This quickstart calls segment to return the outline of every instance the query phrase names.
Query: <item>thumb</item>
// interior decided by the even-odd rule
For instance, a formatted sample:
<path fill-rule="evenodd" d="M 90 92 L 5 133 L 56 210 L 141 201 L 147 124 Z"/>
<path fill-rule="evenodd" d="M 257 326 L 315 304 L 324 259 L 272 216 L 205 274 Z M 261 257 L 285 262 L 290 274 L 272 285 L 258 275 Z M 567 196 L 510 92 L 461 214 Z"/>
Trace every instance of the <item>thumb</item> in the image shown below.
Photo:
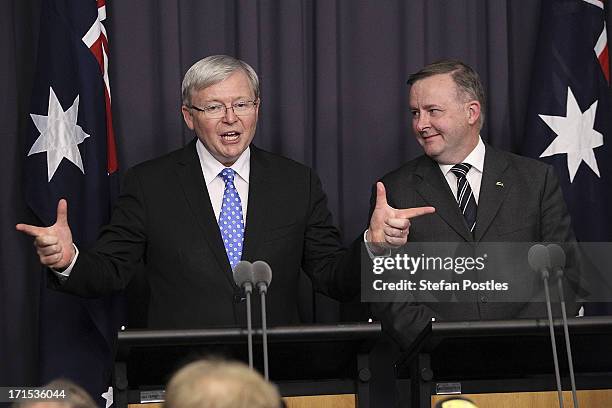
<path fill-rule="evenodd" d="M 67 202 L 65 199 L 61 199 L 58 203 L 56 225 L 58 224 L 62 226 L 68 226 L 68 218 L 67 213 L 68 209 L 67 206 Z"/>
<path fill-rule="evenodd" d="M 381 182 L 377 182 L 376 187 L 376 202 L 375 207 L 378 208 L 388 206 L 386 196 L 386 192 L 384 184 Z"/>

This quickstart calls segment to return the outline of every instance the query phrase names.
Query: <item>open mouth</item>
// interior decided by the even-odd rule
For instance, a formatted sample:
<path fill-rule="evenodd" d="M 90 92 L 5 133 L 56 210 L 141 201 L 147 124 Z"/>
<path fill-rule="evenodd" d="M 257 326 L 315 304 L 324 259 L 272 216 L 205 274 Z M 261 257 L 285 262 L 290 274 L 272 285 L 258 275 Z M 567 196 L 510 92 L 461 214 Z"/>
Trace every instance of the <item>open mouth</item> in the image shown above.
<path fill-rule="evenodd" d="M 238 140 L 240 136 L 240 132 L 234 131 L 227 131 L 229 132 L 225 132 L 220 135 L 224 142 L 232 142 Z"/>

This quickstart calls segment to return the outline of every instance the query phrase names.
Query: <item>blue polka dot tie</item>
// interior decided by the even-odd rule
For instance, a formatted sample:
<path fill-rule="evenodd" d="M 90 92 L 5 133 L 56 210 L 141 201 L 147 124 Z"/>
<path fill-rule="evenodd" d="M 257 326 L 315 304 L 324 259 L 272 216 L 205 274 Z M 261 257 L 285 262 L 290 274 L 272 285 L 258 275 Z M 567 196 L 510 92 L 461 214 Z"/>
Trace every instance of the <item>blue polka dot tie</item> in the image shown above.
<path fill-rule="evenodd" d="M 463 162 L 452 167 L 451 170 L 457 178 L 457 185 L 458 189 L 457 194 L 457 201 L 460 209 L 466 221 L 469 230 L 473 232 L 476 223 L 477 205 L 473 193 L 466 176 L 472 165 Z"/>
<path fill-rule="evenodd" d="M 225 185 L 223 200 L 219 220 L 219 224 L 220 230 L 230 265 L 232 269 L 241 260 L 242 252 L 244 229 L 243 215 L 241 201 L 235 186 L 234 181 L 235 171 L 230 168 L 225 168 L 219 175 L 223 178 Z"/>

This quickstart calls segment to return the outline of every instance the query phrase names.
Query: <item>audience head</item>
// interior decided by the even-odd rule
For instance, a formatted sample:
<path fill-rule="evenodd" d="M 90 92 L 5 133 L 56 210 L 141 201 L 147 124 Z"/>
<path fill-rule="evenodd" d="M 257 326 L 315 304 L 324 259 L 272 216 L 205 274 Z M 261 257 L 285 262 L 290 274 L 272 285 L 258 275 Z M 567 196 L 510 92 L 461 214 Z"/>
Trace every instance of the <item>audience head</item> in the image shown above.
<path fill-rule="evenodd" d="M 177 372 L 171 379 L 166 389 L 164 408 L 278 408 L 282 407 L 280 396 L 276 388 L 268 382 L 258 373 L 250 369 L 242 363 L 224 361 L 202 360 L 188 364 Z"/>

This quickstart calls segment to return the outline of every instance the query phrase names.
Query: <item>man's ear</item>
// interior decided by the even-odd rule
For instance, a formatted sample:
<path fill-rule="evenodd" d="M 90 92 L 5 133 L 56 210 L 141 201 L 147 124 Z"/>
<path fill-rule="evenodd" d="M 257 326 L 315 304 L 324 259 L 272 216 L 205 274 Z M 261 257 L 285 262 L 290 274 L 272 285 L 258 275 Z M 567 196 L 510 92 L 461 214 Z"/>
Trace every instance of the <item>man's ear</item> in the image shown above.
<path fill-rule="evenodd" d="M 185 122 L 189 129 L 193 130 L 194 129 L 193 118 L 192 114 L 188 107 L 184 105 L 182 105 L 181 111 Z"/>
<path fill-rule="evenodd" d="M 481 107 L 480 103 L 476 100 L 472 100 L 467 103 L 467 110 L 468 122 L 471 126 L 472 125 L 476 124 L 479 120 L 481 112 Z"/>

